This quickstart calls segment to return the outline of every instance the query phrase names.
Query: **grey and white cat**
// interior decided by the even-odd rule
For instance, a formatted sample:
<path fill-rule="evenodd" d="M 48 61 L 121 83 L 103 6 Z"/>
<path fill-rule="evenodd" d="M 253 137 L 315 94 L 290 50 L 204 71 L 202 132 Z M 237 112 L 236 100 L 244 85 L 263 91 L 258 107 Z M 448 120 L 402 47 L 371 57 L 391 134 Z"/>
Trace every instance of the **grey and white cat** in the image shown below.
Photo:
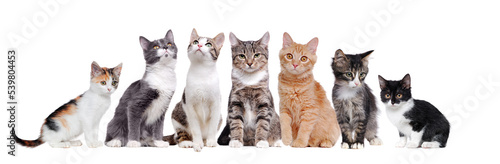
<path fill-rule="evenodd" d="M 175 69 L 177 54 L 177 48 L 174 42 L 174 35 L 170 29 L 164 38 L 152 41 L 140 36 L 140 42 L 146 62 L 146 70 L 142 79 L 135 82 L 129 86 L 120 100 L 120 102 L 116 109 L 114 117 L 108 124 L 106 140 L 106 145 L 110 147 L 119 147 L 123 146 L 132 147 L 148 146 L 159 147 L 168 147 L 170 143 L 162 141 L 164 120 L 164 117 L 176 87 L 176 78 Z"/>
<path fill-rule="evenodd" d="M 231 32 L 229 38 L 231 43 L 232 57 L 233 61 L 232 78 L 232 89 L 229 98 L 227 123 L 223 131 L 218 140 L 219 145 L 229 145 L 230 147 L 237 148 L 244 146 L 255 146 L 261 148 L 265 148 L 270 146 L 279 147 L 282 145 L 281 138 L 281 130 L 279 117 L 274 109 L 273 98 L 269 89 L 268 56 L 268 45 L 270 37 L 267 31 L 262 38 L 256 41 L 241 41 Z"/>
<path fill-rule="evenodd" d="M 219 79 L 216 66 L 217 60 L 224 42 L 224 34 L 220 33 L 213 38 L 203 37 L 199 36 L 194 28 L 190 38 L 190 43 L 188 47 L 188 57 L 191 63 L 187 76 L 185 87 L 181 102 L 178 103 L 172 113 L 172 121 L 175 131 L 175 135 L 166 136 L 162 139 L 171 143 L 178 143 L 180 148 L 193 148 L 197 153 L 205 146 L 210 147 L 214 147 L 218 145 L 216 141 L 216 135 L 222 121 L 220 110 L 221 110 L 220 102 L 221 100 L 219 85 Z"/>
<path fill-rule="evenodd" d="M 368 66 L 368 57 L 374 50 L 360 54 L 352 55 L 345 55 L 340 49 L 335 52 L 335 56 L 333 59 L 332 67 L 335 78 L 335 84 L 332 91 L 332 98 L 337 117 L 342 133 L 342 148 L 347 149 L 362 149 L 364 146 L 364 141 L 365 137 L 369 141 L 370 145 L 381 145 L 382 141 L 377 136 L 377 131 L 378 127 L 377 122 L 377 118 L 378 110 L 376 104 L 375 97 L 368 86 L 364 81 L 369 71 Z"/>

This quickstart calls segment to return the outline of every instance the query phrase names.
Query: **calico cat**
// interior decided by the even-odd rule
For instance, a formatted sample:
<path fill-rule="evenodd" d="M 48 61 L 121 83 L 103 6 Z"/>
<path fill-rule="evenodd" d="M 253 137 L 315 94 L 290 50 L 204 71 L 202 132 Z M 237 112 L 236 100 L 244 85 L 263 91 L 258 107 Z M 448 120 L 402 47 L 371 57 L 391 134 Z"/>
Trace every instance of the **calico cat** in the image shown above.
<path fill-rule="evenodd" d="M 279 74 L 279 82 L 278 89 L 280 97 L 280 118 L 282 134 L 282 139 L 284 144 L 294 147 L 332 147 L 336 142 L 340 134 L 340 128 L 338 124 L 335 112 L 326 96 L 325 92 L 321 85 L 314 79 L 312 71 L 313 67 L 317 60 L 316 51 L 318 44 L 318 38 L 314 38 L 305 45 L 294 43 L 289 34 L 285 32 L 283 38 L 283 46 L 279 54 L 281 66 L 281 71 Z"/>
<path fill-rule="evenodd" d="M 332 90 L 332 98 L 337 116 L 342 132 L 342 148 L 347 149 L 362 149 L 364 146 L 364 141 L 365 137 L 369 141 L 370 145 L 381 145 L 382 141 L 377 136 L 377 128 L 378 130 L 377 119 L 378 110 L 377 108 L 375 98 L 368 85 L 364 83 L 364 81 L 368 73 L 368 56 L 374 51 L 372 50 L 361 54 L 351 55 L 346 55 L 339 48 L 335 53 L 331 67 L 332 67 L 335 78 L 335 84 Z"/>
<path fill-rule="evenodd" d="M 401 148 L 403 147 L 414 148 L 420 147 L 425 148 L 442 148 L 446 147 L 447 142 L 450 130 L 450 124 L 444 115 L 435 107 L 427 101 L 421 100 L 413 99 L 411 93 L 411 79 L 409 74 L 406 74 L 402 80 L 396 81 L 386 80 L 381 76 L 379 74 L 379 81 L 381 90 L 380 94 L 382 102 L 385 104 L 387 115 L 392 124 L 396 126 L 399 132 L 400 140 L 395 146 Z M 408 138 L 410 141 L 406 142 Z"/>
<path fill-rule="evenodd" d="M 91 148 L 94 148 L 102 146 L 102 141 L 98 141 L 99 123 L 103 115 L 107 110 L 111 102 L 110 96 L 117 88 L 122 67 L 122 63 L 113 68 L 100 67 L 96 62 L 93 62 L 91 66 L 91 73 L 90 88 L 86 92 L 58 108 L 47 117 L 41 128 L 39 138 L 35 140 L 25 140 L 18 138 L 15 134 L 14 129 L 12 129 L 14 138 L 17 143 L 23 146 L 32 147 L 36 147 L 46 142 L 48 142 L 51 147 L 58 148 L 68 148 L 71 146 L 81 146 L 82 144 L 80 140 L 72 140 L 84 133 L 87 146 Z"/>
<path fill-rule="evenodd" d="M 232 56 L 233 60 L 232 79 L 232 89 L 229 98 L 227 123 L 218 139 L 218 144 L 223 145 L 229 145 L 230 147 L 237 148 L 244 146 L 255 146 L 261 148 L 265 148 L 270 146 L 281 147 L 281 132 L 279 118 L 274 109 L 273 98 L 269 89 L 268 56 L 268 45 L 270 37 L 267 31 L 262 38 L 256 41 L 241 41 L 231 32 L 229 38 L 231 44 Z"/>
<path fill-rule="evenodd" d="M 154 147 L 168 147 L 170 143 L 162 141 L 165 112 L 166 112 L 176 88 L 176 79 L 175 68 L 177 56 L 177 48 L 174 41 L 173 31 L 169 30 L 164 38 L 152 41 L 141 36 L 139 39 L 146 62 L 146 69 L 143 77 L 129 86 L 121 98 L 118 106 L 115 111 L 114 118 L 108 123 L 106 141 L 106 145 L 110 147 L 120 147 L 124 146 L 131 147 L 149 146 Z"/>
<path fill-rule="evenodd" d="M 220 112 L 221 108 L 220 103 L 221 99 L 219 85 L 219 79 L 216 66 L 216 62 L 224 42 L 224 34 L 220 33 L 213 38 L 203 37 L 199 36 L 194 28 L 190 38 L 190 43 L 188 47 L 188 57 L 191 63 L 187 76 L 185 89 L 181 101 L 177 104 L 172 113 L 172 122 L 176 132 L 172 135 L 163 137 L 163 140 L 172 143 L 178 143 L 180 148 L 194 148 L 195 152 L 200 152 L 204 146 L 211 147 L 217 146 L 216 135 L 223 119 Z"/>

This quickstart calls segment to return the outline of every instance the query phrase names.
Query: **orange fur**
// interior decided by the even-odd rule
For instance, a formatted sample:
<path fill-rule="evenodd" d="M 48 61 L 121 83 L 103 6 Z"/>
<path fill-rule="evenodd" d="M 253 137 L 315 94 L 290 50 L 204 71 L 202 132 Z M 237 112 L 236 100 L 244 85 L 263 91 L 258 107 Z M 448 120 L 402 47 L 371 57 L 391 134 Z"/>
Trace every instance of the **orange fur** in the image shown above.
<path fill-rule="evenodd" d="M 312 71 L 314 65 L 317 59 L 315 52 L 317 44 L 317 38 L 315 38 L 305 45 L 295 43 L 286 32 L 284 35 L 284 46 L 280 53 L 281 71 L 279 75 L 280 116 L 282 135 L 282 140 L 285 145 L 290 145 L 293 147 L 332 147 L 336 142 L 340 135 L 340 131 L 335 112 L 330 102 L 326 97 L 326 93 L 322 87 L 314 78 Z M 299 59 L 304 56 L 308 58 L 307 62 L 303 62 Z M 292 54 L 294 59 L 287 59 L 286 54 Z M 295 69 L 293 65 L 298 65 Z"/>
<path fill-rule="evenodd" d="M 109 80 L 110 76 L 108 72 L 108 68 L 104 67 L 102 67 L 102 69 L 104 73 L 98 76 L 91 79 L 92 82 L 96 83 L 100 83 L 101 81 L 105 81 Z"/>

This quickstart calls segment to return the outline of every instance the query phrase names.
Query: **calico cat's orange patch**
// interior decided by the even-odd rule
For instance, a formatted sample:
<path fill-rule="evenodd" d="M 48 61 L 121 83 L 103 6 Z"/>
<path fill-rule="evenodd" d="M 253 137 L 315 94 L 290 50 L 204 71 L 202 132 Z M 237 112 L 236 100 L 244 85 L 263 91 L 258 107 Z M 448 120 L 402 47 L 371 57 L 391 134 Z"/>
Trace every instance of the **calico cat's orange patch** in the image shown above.
<path fill-rule="evenodd" d="M 104 67 L 101 69 L 103 70 L 103 74 L 100 75 L 96 77 L 92 78 L 92 82 L 97 83 L 102 82 L 100 81 L 105 81 L 109 80 L 110 76 L 109 73 L 108 68 Z"/>

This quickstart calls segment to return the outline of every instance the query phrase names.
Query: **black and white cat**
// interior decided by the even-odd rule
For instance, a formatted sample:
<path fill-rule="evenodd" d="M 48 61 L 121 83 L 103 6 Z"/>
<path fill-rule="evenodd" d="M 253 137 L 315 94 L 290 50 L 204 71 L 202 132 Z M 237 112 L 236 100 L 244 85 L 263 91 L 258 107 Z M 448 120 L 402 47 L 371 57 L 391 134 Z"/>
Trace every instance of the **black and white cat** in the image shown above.
<path fill-rule="evenodd" d="M 395 146 L 401 148 L 403 147 L 414 148 L 420 147 L 425 148 L 444 148 L 446 145 L 450 130 L 450 124 L 443 114 L 435 107 L 427 101 L 413 99 L 411 93 L 411 79 L 409 74 L 406 74 L 402 80 L 398 81 L 385 80 L 382 76 L 379 75 L 379 80 L 381 91 L 380 95 L 382 101 L 386 107 L 386 112 L 390 122 L 396 126 L 399 131 L 400 140 Z M 409 137 L 409 142 L 406 141 Z"/>

